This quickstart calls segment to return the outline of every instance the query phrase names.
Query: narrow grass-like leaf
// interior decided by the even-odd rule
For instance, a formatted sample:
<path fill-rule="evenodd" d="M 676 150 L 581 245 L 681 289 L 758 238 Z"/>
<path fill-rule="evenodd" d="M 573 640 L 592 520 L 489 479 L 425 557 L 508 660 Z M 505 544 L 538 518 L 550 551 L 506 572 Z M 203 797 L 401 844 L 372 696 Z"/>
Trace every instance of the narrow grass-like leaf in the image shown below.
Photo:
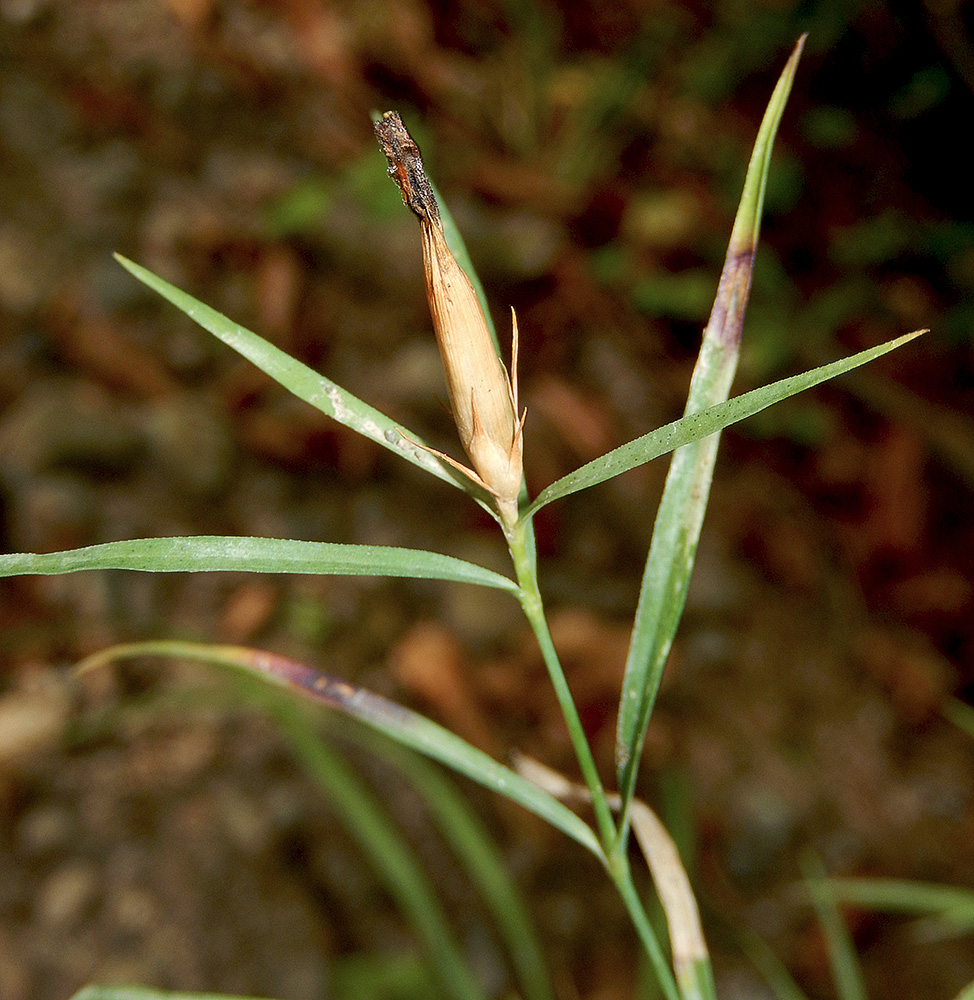
<path fill-rule="evenodd" d="M 348 682 L 322 673 L 309 666 L 279 655 L 246 647 L 221 646 L 190 642 L 160 640 L 120 645 L 95 653 L 77 666 L 82 672 L 121 659 L 145 656 L 160 656 L 214 664 L 251 672 L 283 686 L 299 691 L 314 700 L 352 716 L 401 744 L 432 758 L 487 788 L 516 802 L 570 837 L 605 863 L 605 857 L 593 831 L 582 819 L 554 798 L 447 729 L 411 710 Z"/>
<path fill-rule="evenodd" d="M 350 741 L 367 752 L 378 756 L 413 784 L 445 838 L 486 903 L 499 935 L 510 954 L 524 1000 L 551 1000 L 553 993 L 543 951 L 530 917 L 491 834 L 452 781 L 437 766 L 377 731 L 343 718 L 335 729 L 342 742 Z M 99 740 L 126 727 L 165 717 L 186 721 L 189 715 L 217 711 L 224 715 L 234 695 L 224 684 L 217 690 L 182 687 L 158 689 L 127 699 L 123 708 L 109 707 L 82 721 L 73 729 L 74 739 Z M 249 674 L 240 674 L 239 701 L 248 709 L 271 710 L 267 696 L 284 697 L 275 687 Z M 419 960 L 417 956 L 363 956 L 359 956 L 363 965 L 385 968 L 388 963 L 410 966 Z M 417 976 L 430 978 L 424 960 L 424 971 L 417 970 Z M 347 992 L 336 988 L 337 995 Z"/>
<path fill-rule="evenodd" d="M 729 929 L 730 933 L 736 936 L 742 950 L 764 979 L 778 1000 L 808 1000 L 808 996 L 802 991 L 785 966 L 765 940 L 747 927 L 735 926 Z"/>
<path fill-rule="evenodd" d="M 617 728 L 616 757 L 623 812 L 619 838 L 627 838 L 629 805 L 633 797 L 643 741 L 668 654 L 682 611 L 710 489 L 719 439 L 715 434 L 675 451 L 657 515 L 650 552 L 646 563 L 625 672 Z M 797 44 L 771 97 L 755 143 L 716 296 L 690 386 L 686 412 L 687 416 L 726 401 L 736 368 L 759 231 L 763 199 L 772 146 L 797 67 L 805 36 Z"/>
<path fill-rule="evenodd" d="M 426 1000 L 435 994 L 436 985 L 432 978 L 428 964 L 421 956 L 410 954 L 356 953 L 350 955 L 332 958 L 329 964 L 329 982 L 328 997 L 332 1000 Z"/>
<path fill-rule="evenodd" d="M 802 866 L 806 886 L 825 936 L 836 990 L 841 1000 L 868 1000 L 861 968 L 850 933 L 836 904 L 836 900 L 831 891 L 824 867 L 817 857 L 810 855 L 803 859 Z"/>
<path fill-rule="evenodd" d="M 699 441 L 760 412 L 774 404 L 868 363 L 920 336 L 924 331 L 915 331 L 824 366 L 763 386 L 697 412 L 692 413 L 622 445 L 584 465 L 548 486 L 533 501 L 525 513 L 528 518 L 549 503 L 597 485 L 686 445 Z"/>
<path fill-rule="evenodd" d="M 830 878 L 827 883 L 836 902 L 849 904 L 872 910 L 936 918 L 946 931 L 952 935 L 974 932 L 974 890 L 950 886 L 904 880 L 881 879 Z"/>
<path fill-rule="evenodd" d="M 151 572 L 239 571 L 328 575 L 356 575 L 438 579 L 469 583 L 506 590 L 516 596 L 519 587 L 511 580 L 490 570 L 447 555 L 421 550 L 382 546 L 346 544 L 241 536 L 188 536 L 126 540 L 52 553 L 0 554 L 0 576 L 35 574 L 52 575 L 98 569 L 118 569 Z"/>
<path fill-rule="evenodd" d="M 554 994 L 543 952 L 527 909 L 507 871 L 502 857 L 486 827 L 454 785 L 438 768 L 414 752 L 372 732 L 360 738 L 360 742 L 406 776 L 425 802 L 442 833 L 486 903 L 498 932 L 505 944 L 520 982 L 523 1000 L 553 1000 Z"/>
<path fill-rule="evenodd" d="M 176 992 L 153 989 L 140 986 L 110 985 L 91 985 L 85 987 L 72 996 L 71 1000 L 258 1000 L 258 998 L 233 996 L 222 994 L 191 992 Z"/>
<path fill-rule="evenodd" d="M 974 919 L 974 890 L 930 883 L 891 879 L 845 878 L 833 877 L 828 879 L 828 886 L 836 902 L 851 904 L 869 909 L 918 915 L 945 912 L 969 910 Z"/>
<path fill-rule="evenodd" d="M 944 716 L 969 736 L 974 739 L 974 707 L 956 698 L 951 698 L 946 701 L 942 709 Z"/>
<path fill-rule="evenodd" d="M 421 446 L 426 444 L 421 437 L 411 431 L 405 436 L 399 424 L 275 346 L 120 254 L 115 254 L 115 259 L 135 277 L 165 298 L 201 326 L 253 363 L 273 379 L 328 416 L 443 480 L 461 488 L 482 500 L 487 496 L 464 476 Z"/>
<path fill-rule="evenodd" d="M 281 697 L 269 708 L 304 767 L 334 802 L 338 816 L 383 880 L 388 890 L 424 946 L 436 975 L 447 995 L 457 1000 L 486 1000 L 486 995 L 469 968 L 450 931 L 448 919 L 417 858 L 369 788 L 358 778 L 341 757 L 323 739 L 302 708 L 291 700 Z"/>
<path fill-rule="evenodd" d="M 954 1000 L 974 1000 L 974 981 L 972 981 L 957 994 Z"/>

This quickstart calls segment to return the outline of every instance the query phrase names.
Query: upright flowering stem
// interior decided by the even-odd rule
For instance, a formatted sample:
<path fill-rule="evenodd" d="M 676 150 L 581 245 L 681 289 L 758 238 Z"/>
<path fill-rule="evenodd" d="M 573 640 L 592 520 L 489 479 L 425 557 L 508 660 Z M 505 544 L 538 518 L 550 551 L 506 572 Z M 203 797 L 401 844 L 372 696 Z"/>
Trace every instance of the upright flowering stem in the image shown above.
<path fill-rule="evenodd" d="M 589 791 L 599 834 L 606 853 L 607 870 L 629 913 L 637 933 L 651 963 L 666 1000 L 680 1000 L 680 994 L 656 934 L 649 921 L 632 879 L 628 858 L 624 846 L 620 849 L 616 824 L 573 698 L 556 652 L 548 627 L 538 586 L 535 562 L 526 543 L 527 523 L 522 521 L 507 536 L 520 589 L 520 601 L 538 642 L 571 739 L 585 784 Z"/>
<path fill-rule="evenodd" d="M 570 736 L 585 783 L 591 794 L 598 830 L 603 844 L 608 850 L 616 838 L 616 829 L 602 783 L 576 706 L 555 649 L 546 620 L 533 559 L 529 555 L 525 539 L 526 526 L 522 523 L 508 537 L 516 574 L 521 590 L 520 601 L 538 642 Z"/>
<path fill-rule="evenodd" d="M 474 468 L 468 469 L 441 455 L 493 495 L 512 556 L 520 588 L 521 603 L 539 642 L 585 781 L 590 790 L 601 838 L 607 848 L 616 840 L 616 830 L 601 781 L 573 699 L 550 636 L 537 583 L 536 567 L 528 543 L 529 523 L 518 521 L 518 497 L 522 484 L 521 434 L 524 417 L 519 417 L 516 385 L 517 333 L 516 319 L 513 326 L 512 379 L 508 376 L 498 356 L 481 306 L 471 283 L 447 245 L 436 199 L 417 148 L 397 112 L 386 112 L 375 124 L 376 135 L 389 163 L 389 173 L 399 186 L 404 202 L 420 219 L 427 294 L 454 416 L 462 444 Z"/>

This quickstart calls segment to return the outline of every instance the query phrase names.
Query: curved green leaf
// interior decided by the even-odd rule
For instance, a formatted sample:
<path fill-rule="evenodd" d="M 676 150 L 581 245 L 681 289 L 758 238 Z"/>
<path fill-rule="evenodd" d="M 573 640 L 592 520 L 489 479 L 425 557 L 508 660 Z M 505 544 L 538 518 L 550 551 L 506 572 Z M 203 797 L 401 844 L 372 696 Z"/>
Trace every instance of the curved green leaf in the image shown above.
<path fill-rule="evenodd" d="M 553 797 L 447 729 L 413 711 L 351 683 L 320 672 L 304 664 L 273 653 L 242 647 L 160 640 L 115 646 L 92 655 L 78 665 L 78 670 L 85 671 L 119 659 L 143 656 L 159 656 L 192 660 L 245 670 L 300 692 L 314 700 L 350 715 L 398 742 L 436 760 L 457 772 L 521 805 L 583 846 L 605 863 L 605 856 L 593 831 L 582 819 Z"/>
<path fill-rule="evenodd" d="M 818 368 L 750 391 L 672 422 L 616 448 L 570 473 L 544 489 L 534 500 L 524 515 L 528 518 L 547 504 L 606 481 L 685 445 L 693 443 L 758 413 L 776 403 L 861 366 L 913 340 L 926 331 L 916 331 Z"/>
<path fill-rule="evenodd" d="M 136 278 L 165 298 L 201 326 L 253 363 L 268 375 L 296 395 L 333 419 L 397 454 L 428 472 L 484 500 L 487 496 L 464 476 L 424 448 L 426 441 L 409 430 L 407 438 L 399 424 L 267 341 L 123 256 L 115 253 L 115 259 Z"/>
<path fill-rule="evenodd" d="M 268 706 L 304 767 L 334 802 L 337 814 L 379 875 L 426 950 L 433 970 L 447 995 L 457 1000 L 486 1000 L 486 995 L 476 979 L 455 940 L 446 915 L 416 855 L 377 798 L 336 751 L 331 748 L 295 700 L 279 694 L 273 705 Z"/>
<path fill-rule="evenodd" d="M 918 915 L 942 916 L 958 928 L 974 932 L 974 889 L 906 880 L 863 878 L 828 878 L 828 887 L 836 902 L 871 910 Z"/>
<path fill-rule="evenodd" d="M 736 937 L 740 949 L 762 977 L 771 991 L 771 995 L 781 1000 L 809 1000 L 807 994 L 799 987 L 785 965 L 766 941 L 741 921 L 727 927 L 728 936 Z"/>
<path fill-rule="evenodd" d="M 867 1000 L 867 993 L 862 970 L 851 934 L 834 896 L 831 892 L 823 863 L 815 854 L 808 853 L 802 858 L 801 865 L 806 887 L 824 935 L 837 994 L 843 1000 Z"/>
<path fill-rule="evenodd" d="M 91 985 L 85 987 L 72 996 L 71 1000 L 258 1000 L 258 998 L 232 996 L 220 994 L 193 992 L 175 992 L 153 989 L 140 986 Z"/>
<path fill-rule="evenodd" d="M 946 718 L 970 737 L 974 739 L 974 707 L 956 698 L 950 698 L 943 704 L 941 711 Z"/>
<path fill-rule="evenodd" d="M 502 589 L 516 595 L 519 589 L 513 581 L 495 572 L 450 556 L 424 550 L 379 546 L 331 543 L 242 536 L 189 536 L 125 540 L 47 554 L 0 554 L 0 576 L 35 574 L 52 575 L 99 569 L 119 569 L 149 572 L 168 572 L 239 571 L 325 575 L 358 575 L 451 580 Z"/>
<path fill-rule="evenodd" d="M 553 1000 L 554 994 L 541 945 L 527 909 L 506 867 L 501 853 L 488 829 L 451 780 L 435 764 L 374 731 L 357 732 L 347 725 L 344 736 L 354 738 L 357 744 L 378 755 L 407 778 L 424 801 L 438 827 L 489 909 L 494 924 L 507 949 L 520 982 L 524 1000 Z"/>

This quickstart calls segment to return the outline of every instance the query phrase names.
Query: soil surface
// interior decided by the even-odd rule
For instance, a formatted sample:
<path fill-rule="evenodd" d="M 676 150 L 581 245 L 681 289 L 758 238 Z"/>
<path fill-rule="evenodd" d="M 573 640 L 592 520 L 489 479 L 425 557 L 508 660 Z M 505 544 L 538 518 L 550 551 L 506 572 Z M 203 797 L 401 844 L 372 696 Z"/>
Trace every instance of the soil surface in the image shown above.
<path fill-rule="evenodd" d="M 974 187 L 958 143 L 974 113 L 972 23 L 957 5 L 795 4 L 610 4 L 122 0 L 109 3 L 0 0 L 0 543 L 6 551 L 48 551 L 125 538 L 196 534 L 254 535 L 431 548 L 508 572 L 497 526 L 464 496 L 317 414 L 133 280 L 110 256 L 118 250 L 265 337 L 459 458 L 425 299 L 417 222 L 402 205 L 371 132 L 370 111 L 400 110 L 468 243 L 507 346 L 510 305 L 519 319 L 526 472 L 532 493 L 609 449 L 678 416 L 719 273 L 747 159 L 768 95 L 799 33 L 811 32 L 774 154 L 737 393 L 925 326 L 932 332 L 871 366 L 773 409 L 725 433 L 689 601 L 647 739 L 640 793 L 680 830 L 703 909 L 721 1000 L 770 996 L 744 952 L 748 934 L 761 936 L 812 998 L 834 995 L 825 941 L 798 883 L 810 851 L 829 871 L 974 887 L 974 741 L 947 717 L 974 694 L 974 356 Z M 536 647 L 512 599 L 464 585 L 368 579 L 105 572 L 0 581 L 0 999 L 65 1000 L 89 981 L 305 1000 L 433 995 L 415 966 L 416 940 L 329 796 L 303 768 L 250 689 L 213 669 L 143 661 L 74 678 L 70 665 L 108 644 L 147 638 L 188 638 L 261 647 L 293 656 L 422 710 L 503 760 L 516 748 L 573 775 L 572 753 Z M 537 522 L 542 581 L 554 633 L 604 775 L 611 776 L 616 705 L 628 634 L 666 464 L 660 461 L 544 509 Z M 559 997 L 631 997 L 639 951 L 621 905 L 595 864 L 574 844 L 458 779 L 497 842 L 538 927 Z M 435 886 L 456 937 L 492 997 L 513 994 L 510 966 L 467 874 L 435 831 L 421 795 L 353 732 L 331 723 L 327 735 L 388 810 Z M 972 938 L 938 936 L 904 917 L 846 910 L 871 996 L 948 1000 L 974 977 Z"/>

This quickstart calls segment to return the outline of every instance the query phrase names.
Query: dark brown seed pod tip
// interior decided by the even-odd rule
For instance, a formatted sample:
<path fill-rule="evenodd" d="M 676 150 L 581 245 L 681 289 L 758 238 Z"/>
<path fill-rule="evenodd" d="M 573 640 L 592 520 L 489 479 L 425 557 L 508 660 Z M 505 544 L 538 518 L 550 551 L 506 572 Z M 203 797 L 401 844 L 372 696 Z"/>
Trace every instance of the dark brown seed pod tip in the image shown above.
<path fill-rule="evenodd" d="M 440 226 L 438 207 L 432 187 L 426 175 L 419 149 L 407 130 L 398 112 L 390 111 L 382 114 L 381 118 L 375 122 L 374 129 L 381 148 L 389 163 L 388 173 L 398 185 L 405 204 L 422 219 L 434 225 Z"/>

